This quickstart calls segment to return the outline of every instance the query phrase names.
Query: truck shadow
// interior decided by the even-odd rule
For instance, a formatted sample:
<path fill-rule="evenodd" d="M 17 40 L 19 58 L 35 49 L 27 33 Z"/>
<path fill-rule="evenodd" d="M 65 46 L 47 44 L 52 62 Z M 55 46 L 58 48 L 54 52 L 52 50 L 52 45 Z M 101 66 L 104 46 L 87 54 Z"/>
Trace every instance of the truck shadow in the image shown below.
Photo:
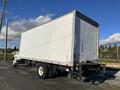
<path fill-rule="evenodd" d="M 50 79 L 62 77 L 67 77 L 68 73 L 69 72 L 57 72 L 52 76 L 51 76 L 46 79 Z"/>
<path fill-rule="evenodd" d="M 116 76 L 114 75 L 116 74 L 120 71 L 116 69 L 112 70 L 108 69 L 106 70 L 106 74 L 100 74 L 92 73 L 90 72 L 87 76 L 86 75 L 82 81 L 85 82 L 90 82 L 95 85 L 97 85 L 106 81 L 107 80 L 114 80 Z"/>

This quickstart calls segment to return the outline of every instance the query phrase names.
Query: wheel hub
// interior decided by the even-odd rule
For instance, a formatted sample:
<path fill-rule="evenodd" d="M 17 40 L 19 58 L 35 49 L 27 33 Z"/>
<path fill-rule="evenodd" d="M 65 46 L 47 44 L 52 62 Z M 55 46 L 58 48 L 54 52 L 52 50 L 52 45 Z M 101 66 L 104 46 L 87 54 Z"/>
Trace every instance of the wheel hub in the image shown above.
<path fill-rule="evenodd" d="M 42 76 L 44 72 L 43 69 L 43 67 L 39 67 L 39 70 L 38 71 L 40 76 Z"/>

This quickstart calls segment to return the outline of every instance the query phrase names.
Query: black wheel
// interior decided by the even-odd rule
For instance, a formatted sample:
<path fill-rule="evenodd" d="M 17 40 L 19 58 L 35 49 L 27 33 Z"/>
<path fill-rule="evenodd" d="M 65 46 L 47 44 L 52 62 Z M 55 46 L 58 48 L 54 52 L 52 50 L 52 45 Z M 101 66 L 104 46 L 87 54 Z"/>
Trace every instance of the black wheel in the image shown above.
<path fill-rule="evenodd" d="M 74 77 L 73 69 L 72 71 L 71 68 L 68 74 L 68 78 L 73 79 Z"/>
<path fill-rule="evenodd" d="M 56 75 L 56 71 L 57 67 L 56 65 L 49 64 L 47 65 L 48 67 L 48 71 L 49 69 L 48 76 L 49 78 L 55 76 Z"/>
<path fill-rule="evenodd" d="M 48 68 L 46 64 L 40 64 L 38 68 L 38 74 L 41 79 L 44 79 L 48 77 Z"/>
<path fill-rule="evenodd" d="M 13 64 L 13 67 L 16 67 L 17 65 L 18 64 Z"/>
<path fill-rule="evenodd" d="M 15 60 L 13 60 L 13 67 L 16 67 L 17 65 L 17 61 Z"/>

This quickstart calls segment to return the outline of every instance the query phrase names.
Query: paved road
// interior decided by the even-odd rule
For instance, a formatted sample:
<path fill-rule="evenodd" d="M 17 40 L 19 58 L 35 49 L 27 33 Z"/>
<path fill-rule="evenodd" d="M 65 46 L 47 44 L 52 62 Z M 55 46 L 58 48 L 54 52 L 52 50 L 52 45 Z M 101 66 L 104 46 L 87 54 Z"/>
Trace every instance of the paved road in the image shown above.
<path fill-rule="evenodd" d="M 26 67 L 20 66 L 16 68 L 13 68 L 10 61 L 8 62 L 0 61 L 0 90 L 120 90 L 120 87 L 116 86 L 118 85 L 113 85 L 112 83 L 106 83 L 110 81 L 111 82 L 110 79 L 114 78 L 112 77 L 102 76 L 98 77 L 92 76 L 88 78 L 90 79 L 86 78 L 83 81 L 83 82 L 78 81 L 74 79 L 69 79 L 65 76 L 51 78 L 43 80 L 38 77 L 36 72 L 36 68 L 35 67 L 31 68 L 32 67 Z M 103 81 L 106 80 L 105 82 Z"/>

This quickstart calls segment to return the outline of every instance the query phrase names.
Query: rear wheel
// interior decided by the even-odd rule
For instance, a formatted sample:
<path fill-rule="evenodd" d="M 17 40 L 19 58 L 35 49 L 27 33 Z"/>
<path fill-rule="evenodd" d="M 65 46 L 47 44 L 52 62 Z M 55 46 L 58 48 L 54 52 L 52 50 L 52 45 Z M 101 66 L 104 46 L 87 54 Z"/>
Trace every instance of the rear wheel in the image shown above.
<path fill-rule="evenodd" d="M 17 61 L 15 60 L 13 60 L 13 67 L 16 67 L 17 65 Z"/>
<path fill-rule="evenodd" d="M 40 78 L 44 79 L 48 77 L 48 68 L 46 64 L 40 64 L 38 68 L 38 74 Z"/>

